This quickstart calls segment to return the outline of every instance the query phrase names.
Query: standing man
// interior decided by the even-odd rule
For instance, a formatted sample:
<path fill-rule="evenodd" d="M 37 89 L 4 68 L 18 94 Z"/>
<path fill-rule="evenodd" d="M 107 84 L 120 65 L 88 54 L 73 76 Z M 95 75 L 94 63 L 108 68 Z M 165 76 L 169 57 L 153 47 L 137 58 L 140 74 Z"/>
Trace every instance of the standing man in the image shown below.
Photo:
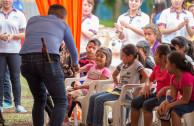
<path fill-rule="evenodd" d="M 53 107 L 50 123 L 51 126 L 61 126 L 66 112 L 67 104 L 67 100 L 65 87 L 64 82 L 64 76 L 61 70 L 59 59 L 59 49 L 62 42 L 64 40 L 67 47 L 70 53 L 72 60 L 72 65 L 75 72 L 77 72 L 79 67 L 78 66 L 78 54 L 72 34 L 72 33 L 69 27 L 65 22 L 65 19 L 67 14 L 66 10 L 63 6 L 58 4 L 55 4 L 49 7 L 48 16 L 35 16 L 29 19 L 28 23 L 27 23 L 25 40 L 21 49 L 20 54 L 22 57 L 21 74 L 25 77 L 27 81 L 34 99 L 34 103 L 32 113 L 33 120 L 34 126 L 43 126 L 44 122 L 44 110 L 46 103 L 46 88 L 53 99 L 54 105 L 54 109 Z M 42 46 L 41 38 L 44 38 L 48 51 L 50 58 L 50 63 L 47 57 L 42 51 L 43 44 Z"/>

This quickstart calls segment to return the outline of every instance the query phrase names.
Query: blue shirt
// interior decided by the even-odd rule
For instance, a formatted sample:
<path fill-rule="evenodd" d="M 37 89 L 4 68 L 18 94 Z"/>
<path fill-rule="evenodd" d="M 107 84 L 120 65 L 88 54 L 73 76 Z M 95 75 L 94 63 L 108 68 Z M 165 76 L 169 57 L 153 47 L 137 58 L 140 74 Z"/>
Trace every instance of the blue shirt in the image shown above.
<path fill-rule="evenodd" d="M 24 8 L 23 3 L 19 0 L 16 1 L 18 2 L 14 1 L 13 0 L 12 6 L 16 9 L 22 12 L 23 12 Z"/>
<path fill-rule="evenodd" d="M 29 19 L 26 29 L 25 40 L 23 44 L 19 54 L 36 53 L 42 52 L 42 48 L 43 46 L 41 40 L 41 38 L 44 38 L 48 51 L 48 53 L 52 54 L 56 54 L 60 55 L 59 53 L 59 49 L 62 42 L 64 40 L 67 47 L 70 53 L 72 61 L 72 65 L 74 66 L 74 65 L 78 64 L 78 53 L 75 44 L 74 39 L 72 35 L 72 33 L 69 27 L 65 22 L 64 20 L 60 19 L 53 15 L 50 15 L 46 16 L 35 16 Z"/>

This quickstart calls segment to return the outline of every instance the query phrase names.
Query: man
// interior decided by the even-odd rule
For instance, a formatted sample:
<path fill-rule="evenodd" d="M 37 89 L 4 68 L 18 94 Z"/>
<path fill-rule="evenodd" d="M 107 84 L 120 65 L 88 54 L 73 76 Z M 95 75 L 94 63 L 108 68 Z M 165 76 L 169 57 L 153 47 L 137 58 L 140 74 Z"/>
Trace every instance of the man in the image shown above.
<path fill-rule="evenodd" d="M 63 6 L 58 4 L 55 4 L 49 7 L 48 16 L 37 16 L 30 18 L 27 24 L 26 30 L 26 34 L 24 43 L 20 52 L 20 55 L 22 55 L 22 59 L 21 72 L 26 79 L 28 83 L 34 99 L 34 104 L 32 114 L 34 126 L 43 126 L 44 122 L 44 110 L 46 102 L 46 88 L 53 99 L 54 105 L 54 109 L 53 107 L 50 123 L 51 126 L 61 126 L 64 118 L 67 105 L 67 100 L 64 82 L 64 76 L 61 70 L 59 59 L 59 49 L 62 42 L 64 40 L 67 47 L 70 53 L 72 60 L 72 65 L 75 72 L 77 72 L 79 68 L 78 65 L 78 55 L 77 51 L 71 31 L 69 27 L 65 22 L 65 18 L 67 14 L 66 10 Z M 41 40 L 41 38 L 44 38 L 48 51 L 50 59 L 45 54 Z"/>

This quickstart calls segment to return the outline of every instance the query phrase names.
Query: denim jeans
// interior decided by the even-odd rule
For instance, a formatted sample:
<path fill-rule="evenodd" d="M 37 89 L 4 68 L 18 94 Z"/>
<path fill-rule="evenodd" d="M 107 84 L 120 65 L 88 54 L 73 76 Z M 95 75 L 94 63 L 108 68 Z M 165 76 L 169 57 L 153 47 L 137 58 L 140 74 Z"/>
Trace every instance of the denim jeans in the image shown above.
<path fill-rule="evenodd" d="M 104 102 L 109 101 L 113 101 L 118 100 L 120 96 L 105 92 L 99 92 L 101 93 L 97 93 L 91 96 L 90 98 L 88 111 L 87 120 L 86 119 L 87 124 L 92 124 L 94 126 L 102 126 L 103 121 L 104 107 Z M 131 98 L 127 96 L 126 97 L 127 100 L 131 100 Z M 121 91 L 116 91 L 119 92 Z"/>
<path fill-rule="evenodd" d="M 2 106 L 3 99 L 4 93 L 4 89 L 5 77 L 6 67 L 8 66 L 10 73 L 10 77 L 12 85 L 12 91 L 13 93 L 15 106 L 20 105 L 21 103 L 21 90 L 20 77 L 20 73 L 21 57 L 16 53 L 0 53 L 0 106 Z"/>
<path fill-rule="evenodd" d="M 8 102 L 8 103 L 12 104 L 11 90 L 10 77 L 10 73 L 7 67 L 6 66 L 5 76 L 4 89 L 4 102 Z"/>
<path fill-rule="evenodd" d="M 61 70 L 60 63 L 52 58 L 50 63 L 46 61 L 46 56 L 38 55 L 31 55 L 27 54 L 29 55 L 22 55 L 21 73 L 26 79 L 34 99 L 34 103 L 32 112 L 33 122 L 34 126 L 43 126 L 44 122 L 44 109 L 46 104 L 47 96 L 46 89 L 47 89 L 52 98 L 54 105 L 51 116 L 50 123 L 51 126 L 61 126 L 63 122 L 65 115 L 67 107 L 67 100 L 65 87 L 64 82 L 64 76 Z"/>

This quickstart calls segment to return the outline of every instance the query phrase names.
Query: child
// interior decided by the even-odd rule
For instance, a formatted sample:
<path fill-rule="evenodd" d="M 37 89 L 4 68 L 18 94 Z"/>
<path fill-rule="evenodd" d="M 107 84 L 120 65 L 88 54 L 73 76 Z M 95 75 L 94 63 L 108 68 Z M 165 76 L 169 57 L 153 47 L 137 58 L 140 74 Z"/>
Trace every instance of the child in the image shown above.
<path fill-rule="evenodd" d="M 194 111 L 194 87 L 193 89 L 194 83 L 194 70 L 190 62 L 188 62 L 183 53 L 177 51 L 173 51 L 168 55 L 167 66 L 168 73 L 173 74 L 174 74 L 172 77 L 170 82 L 171 84 L 170 88 L 171 90 L 170 96 L 167 96 L 167 100 L 166 100 L 163 102 L 161 104 L 158 109 L 158 113 L 159 115 L 163 115 L 169 110 L 171 110 L 171 118 L 172 126 L 181 126 L 181 118 L 184 114 L 189 113 Z M 162 126 L 170 126 L 170 121 L 165 121 L 161 120 L 161 122 Z M 182 98 L 178 100 L 176 100 L 176 98 L 178 94 L 179 91 L 182 96 Z"/>
<path fill-rule="evenodd" d="M 182 53 L 187 54 L 185 56 L 188 61 L 192 63 L 192 65 L 194 65 L 194 61 L 193 63 L 194 57 L 194 47 L 190 41 L 189 41 L 185 38 L 181 36 L 176 36 L 178 37 L 174 37 L 171 41 L 171 46 L 173 47 L 178 51 Z"/>
<path fill-rule="evenodd" d="M 151 44 L 151 51 L 154 57 L 155 53 L 154 55 L 156 48 L 160 45 L 161 45 L 160 43 L 162 42 L 161 37 L 162 35 L 159 29 L 159 27 L 152 23 L 148 24 L 143 28 L 144 34 L 145 39 Z"/>
<path fill-rule="evenodd" d="M 101 45 L 101 43 L 98 39 L 94 38 L 93 38 L 89 40 L 86 48 L 86 56 L 80 58 L 79 63 L 80 67 L 82 67 L 90 63 L 91 64 L 95 64 L 95 59 L 94 61 L 96 52 Z M 84 76 L 88 73 L 84 72 L 83 75 Z"/>
<path fill-rule="evenodd" d="M 152 124 L 152 119 L 153 117 L 152 112 L 153 108 L 159 105 L 160 105 L 160 103 L 166 99 L 165 94 L 159 92 L 163 91 L 161 89 L 164 87 L 168 87 L 169 89 L 171 75 L 167 73 L 166 64 L 167 64 L 166 60 L 168 52 L 169 53 L 170 53 L 170 49 L 169 46 L 165 45 L 161 45 L 157 47 L 154 58 L 156 65 L 153 70 L 152 74 L 150 75 L 149 82 L 146 86 L 145 84 L 144 90 L 141 92 L 141 96 L 136 97 L 132 100 L 131 107 L 131 125 L 134 126 L 138 126 L 138 122 L 140 114 L 140 108 L 143 108 L 144 114 L 144 126 L 151 126 Z M 156 91 L 155 93 L 151 93 L 150 88 L 155 80 L 157 83 Z M 160 98 L 158 97 L 161 96 Z"/>
<path fill-rule="evenodd" d="M 185 3 L 187 4 L 187 10 L 193 14 L 193 18 L 194 16 L 194 0 L 190 3 L 189 2 Z M 194 40 L 194 35 L 191 37 L 187 36 L 190 41 L 193 42 Z"/>
<path fill-rule="evenodd" d="M 86 56 L 86 51 L 85 51 L 87 44 L 88 40 L 92 38 L 93 36 L 97 34 L 99 25 L 99 21 L 98 16 L 97 18 L 94 14 L 93 16 L 92 12 L 94 4 L 94 0 L 83 0 L 83 4 L 82 9 L 83 9 L 82 14 L 82 20 L 81 37 L 81 42 L 80 53 L 80 57 L 82 57 Z"/>
<path fill-rule="evenodd" d="M 70 108 L 73 100 L 74 99 L 80 96 L 86 96 L 88 91 L 90 82 L 93 80 L 102 80 L 109 79 L 110 75 L 109 74 L 109 70 L 106 68 L 110 66 L 112 58 L 112 53 L 110 49 L 103 47 L 102 47 L 98 49 L 96 53 L 95 62 L 97 64 L 88 64 L 85 66 L 81 68 L 79 72 L 88 72 L 87 74 L 87 78 L 82 85 L 77 83 L 75 84 L 74 85 L 74 90 L 69 92 L 67 95 L 68 102 L 68 106 L 67 111 Z"/>
<path fill-rule="evenodd" d="M 145 62 L 145 66 L 144 64 L 145 68 L 147 68 L 152 69 L 152 71 L 155 66 L 155 62 L 154 64 L 153 58 L 154 57 L 150 56 L 150 44 L 146 41 L 139 41 L 136 45 L 137 48 L 140 53 L 143 57 Z"/>
<path fill-rule="evenodd" d="M 148 15 L 142 12 L 140 8 L 140 7 L 142 4 L 143 0 L 129 0 L 129 7 L 130 9 L 125 13 L 120 16 L 119 17 L 117 23 L 114 24 L 114 25 L 116 29 L 119 34 L 119 39 L 121 39 L 123 44 L 124 45 L 128 44 L 132 44 L 136 45 L 137 42 L 141 40 L 144 40 L 143 36 L 143 32 L 142 28 L 147 24 L 148 24 L 150 20 Z"/>
<path fill-rule="evenodd" d="M 138 84 L 140 79 L 139 78 L 140 74 L 142 76 L 141 83 L 144 83 L 148 78 L 148 76 L 142 64 L 137 60 L 136 59 L 139 54 L 137 48 L 132 44 L 127 44 L 122 48 L 121 53 L 122 54 L 121 58 L 123 62 L 121 63 L 113 73 L 112 76 L 114 80 L 114 81 L 117 85 L 117 89 L 116 87 L 113 91 L 120 94 L 122 86 L 126 84 Z M 119 95 L 114 94 L 106 92 L 101 92 L 96 94 L 95 94 L 90 97 L 89 107 L 88 111 L 87 120 L 87 124 L 98 125 L 102 125 L 103 119 L 104 102 L 109 101 L 111 101 L 119 99 Z M 135 88 L 130 88 L 128 94 L 126 97 L 129 101 L 130 100 L 139 93 L 139 89 L 135 90 Z M 118 76 L 120 73 L 120 78 L 118 81 Z M 142 58 L 140 55 L 140 59 Z"/>
<path fill-rule="evenodd" d="M 185 4 L 186 0 L 170 0 L 172 5 L 170 8 L 163 10 L 159 20 L 159 26 L 161 31 L 163 35 L 162 36 L 162 43 L 169 44 L 170 46 L 171 42 L 171 39 L 176 36 L 182 36 L 186 38 L 187 31 L 190 37 L 192 37 L 194 33 L 194 28 L 193 30 L 194 24 L 193 17 L 192 13 L 186 10 L 185 9 Z"/>

